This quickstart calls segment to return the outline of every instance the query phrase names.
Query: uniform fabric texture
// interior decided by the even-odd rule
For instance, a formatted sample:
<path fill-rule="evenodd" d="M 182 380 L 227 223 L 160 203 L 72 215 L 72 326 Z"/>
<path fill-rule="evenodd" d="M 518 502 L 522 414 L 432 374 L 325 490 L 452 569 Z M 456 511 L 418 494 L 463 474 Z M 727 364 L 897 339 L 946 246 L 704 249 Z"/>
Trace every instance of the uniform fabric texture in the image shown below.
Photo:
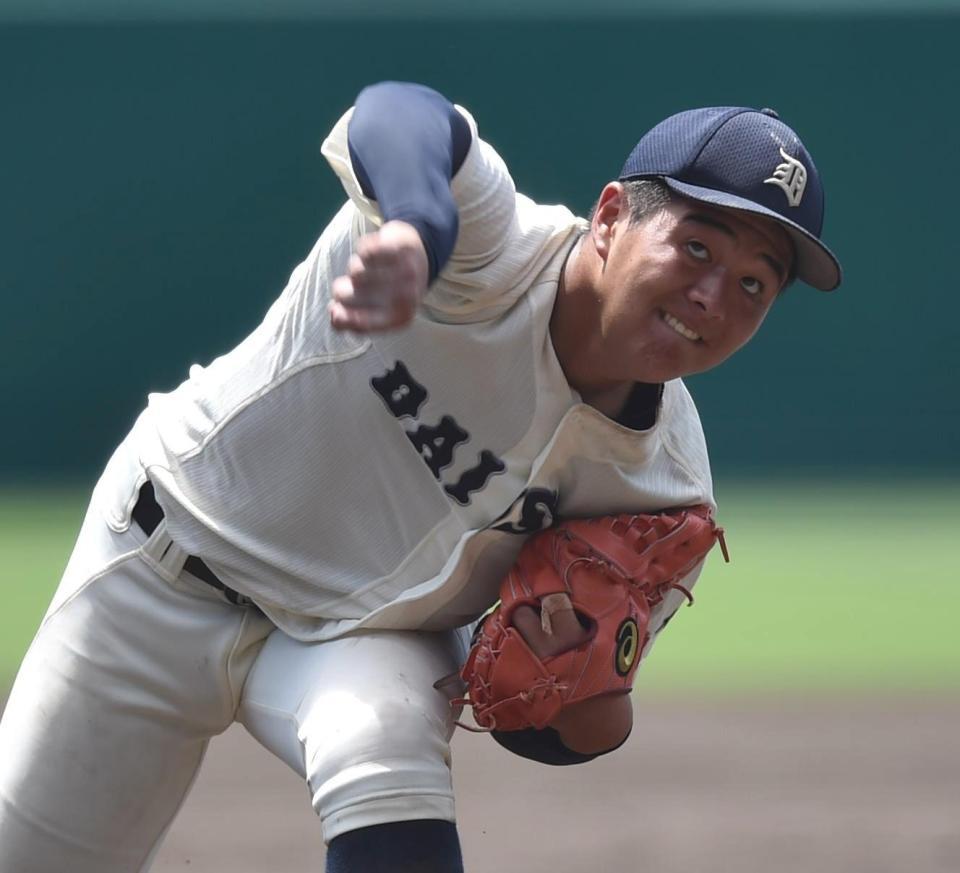
<path fill-rule="evenodd" d="M 680 379 L 665 384 L 654 423 L 641 431 L 621 426 L 583 403 L 564 377 L 548 332 L 562 266 L 586 225 L 564 207 L 539 205 L 518 193 L 500 156 L 480 138 L 470 114 L 458 110 L 473 132 L 468 152 L 450 185 L 461 223 L 455 248 L 408 329 L 366 338 L 332 330 L 326 314 L 333 278 L 344 273 L 359 238 L 382 224 L 379 205 L 365 196 L 350 160 L 348 137 L 352 111 L 338 121 L 322 149 L 349 196 L 261 322 L 243 342 L 209 364 L 192 366 L 188 380 L 169 393 L 154 393 L 115 463 L 136 467 L 129 481 L 150 477 L 174 541 L 204 562 L 224 584 L 255 601 L 271 620 L 294 638 L 314 642 L 362 629 L 449 630 L 474 620 L 490 606 L 526 535 L 546 525 L 552 515 L 570 517 L 713 502 L 705 441 L 693 402 Z M 109 523 L 121 530 L 132 493 L 103 508 Z M 542 494 L 548 511 L 532 517 Z M 465 391 L 460 369 L 470 372 L 470 389 Z"/>
<path fill-rule="evenodd" d="M 138 873 L 149 868 L 152 857 L 193 782 L 210 738 L 232 724 L 246 673 L 273 625 L 255 609 L 228 604 L 219 592 L 182 571 L 185 553 L 172 542 L 162 522 L 148 538 L 136 525 L 121 534 L 109 530 L 95 510 L 88 514 L 55 598 L 21 666 L 0 724 L 0 869 L 6 873 Z"/>
<path fill-rule="evenodd" d="M 449 743 L 455 726 L 449 693 L 434 688 L 435 681 L 460 667 L 467 653 L 470 633 L 466 630 L 446 632 L 384 631 L 358 633 L 324 643 L 304 643 L 276 630 L 267 641 L 247 679 L 237 717 L 252 736 L 306 780 L 312 805 L 320 818 L 324 839 L 328 842 L 349 831 L 401 820 L 456 820 Z"/>
<path fill-rule="evenodd" d="M 380 632 L 309 646 L 286 637 L 256 608 L 229 604 L 220 592 L 183 570 L 187 554 L 170 536 L 162 519 L 149 536 L 134 523 L 120 533 L 109 528 L 96 505 L 88 513 L 60 586 L 19 671 L 0 723 L 0 865 L 2 873 L 138 873 L 148 870 L 159 845 L 193 783 L 210 739 L 239 719 L 264 746 L 304 777 L 326 840 L 351 829 L 410 819 L 454 821 L 449 742 L 454 726 L 449 696 L 432 688 L 435 680 L 462 665 L 469 641 L 469 630 L 442 633 Z M 131 484 L 102 477 L 94 503 L 127 493 Z"/>

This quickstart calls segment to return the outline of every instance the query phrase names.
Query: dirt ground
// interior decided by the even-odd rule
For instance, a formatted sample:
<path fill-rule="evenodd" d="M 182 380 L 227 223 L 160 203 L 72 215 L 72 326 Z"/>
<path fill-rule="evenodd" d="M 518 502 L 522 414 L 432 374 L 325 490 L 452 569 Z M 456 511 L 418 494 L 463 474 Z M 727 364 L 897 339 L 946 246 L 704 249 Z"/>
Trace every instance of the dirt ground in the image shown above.
<path fill-rule="evenodd" d="M 577 873 L 581 871 L 675 873 L 956 873 L 960 868 L 960 700 L 954 699 L 749 699 L 693 703 L 656 699 L 638 708 L 633 736 L 618 753 L 580 767 L 548 768 L 513 757 L 486 738 L 459 731 L 454 743 L 454 769 L 466 873 Z M 212 743 L 201 775 L 154 864 L 156 873 L 303 873 L 323 870 L 322 839 L 303 784 L 236 726 Z"/>

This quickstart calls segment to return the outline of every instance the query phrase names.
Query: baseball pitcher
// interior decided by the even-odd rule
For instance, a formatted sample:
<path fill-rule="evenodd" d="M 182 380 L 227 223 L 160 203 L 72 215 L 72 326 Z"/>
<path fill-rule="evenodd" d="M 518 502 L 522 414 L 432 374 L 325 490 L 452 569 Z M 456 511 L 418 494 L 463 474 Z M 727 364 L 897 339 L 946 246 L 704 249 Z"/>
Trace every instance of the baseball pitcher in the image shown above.
<path fill-rule="evenodd" d="M 524 197 L 468 112 L 424 86 L 389 82 L 367 88 L 330 132 L 322 150 L 348 197 L 258 325 L 236 348 L 200 367 L 171 393 L 153 394 L 97 485 L 64 577 L 21 668 L 0 726 L 0 869 L 5 873 L 132 873 L 146 870 L 195 777 L 209 740 L 236 720 L 305 779 L 328 846 L 327 873 L 450 873 L 461 870 L 448 747 L 457 719 L 485 730 L 510 752 L 550 764 L 580 765 L 623 744 L 631 730 L 631 679 L 659 632 L 690 595 L 707 553 L 719 538 L 706 447 L 695 405 L 680 378 L 718 365 L 751 339 L 784 286 L 797 279 L 824 291 L 840 284 L 839 262 L 820 240 L 824 197 L 817 169 L 799 137 L 771 111 L 721 106 L 680 112 L 649 130 L 600 194 L 590 219 Z"/>

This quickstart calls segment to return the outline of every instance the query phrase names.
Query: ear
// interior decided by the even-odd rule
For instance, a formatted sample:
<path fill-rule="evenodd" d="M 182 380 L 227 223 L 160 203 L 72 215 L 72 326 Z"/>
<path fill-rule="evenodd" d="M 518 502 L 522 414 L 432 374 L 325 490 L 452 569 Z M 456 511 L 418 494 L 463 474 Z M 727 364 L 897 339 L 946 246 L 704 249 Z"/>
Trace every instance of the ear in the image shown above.
<path fill-rule="evenodd" d="M 610 182 L 603 188 L 594 213 L 591 224 L 591 234 L 596 251 L 604 263 L 608 257 L 616 225 L 625 217 L 627 208 L 623 186 L 620 182 Z"/>

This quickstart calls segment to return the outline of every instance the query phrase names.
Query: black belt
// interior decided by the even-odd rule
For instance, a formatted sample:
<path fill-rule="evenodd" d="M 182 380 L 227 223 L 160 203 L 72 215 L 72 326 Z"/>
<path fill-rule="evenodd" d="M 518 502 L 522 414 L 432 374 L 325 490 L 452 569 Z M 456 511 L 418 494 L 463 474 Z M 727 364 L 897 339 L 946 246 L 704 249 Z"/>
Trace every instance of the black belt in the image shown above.
<path fill-rule="evenodd" d="M 148 536 L 152 534 L 164 517 L 163 510 L 157 502 L 152 484 L 148 479 L 140 489 L 138 499 L 132 511 L 132 518 Z M 239 605 L 247 605 L 251 603 L 250 599 L 240 594 L 222 582 L 198 556 L 187 556 L 183 567 L 190 573 L 221 592 L 229 602 Z"/>

